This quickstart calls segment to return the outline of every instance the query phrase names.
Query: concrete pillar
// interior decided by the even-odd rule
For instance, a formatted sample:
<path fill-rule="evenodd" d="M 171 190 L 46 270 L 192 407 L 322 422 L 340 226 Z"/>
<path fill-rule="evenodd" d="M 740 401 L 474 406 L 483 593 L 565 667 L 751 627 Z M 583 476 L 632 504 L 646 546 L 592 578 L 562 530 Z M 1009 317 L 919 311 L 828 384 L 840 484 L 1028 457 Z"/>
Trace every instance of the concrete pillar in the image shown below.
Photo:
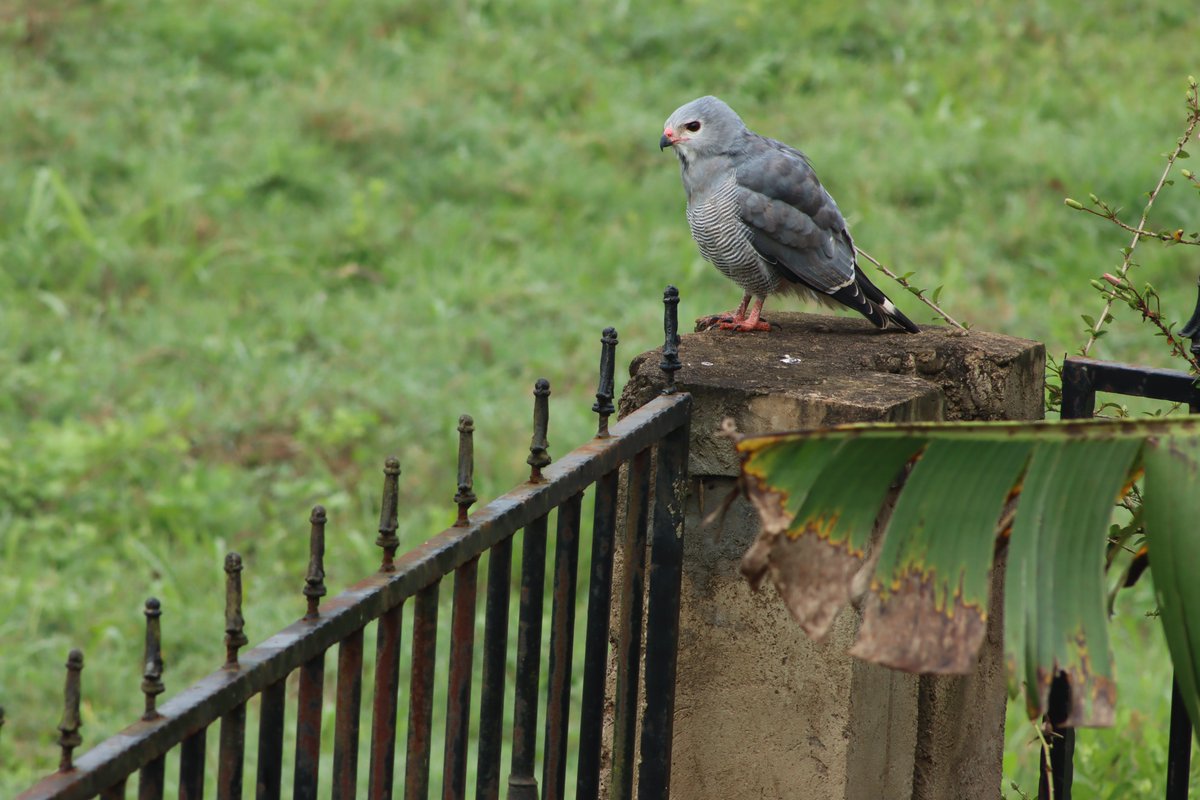
<path fill-rule="evenodd" d="M 1005 696 L 1000 613 L 990 614 L 988 636 L 975 673 L 964 677 L 918 677 L 858 661 L 845 654 L 857 631 L 859 616 L 852 609 L 842 612 L 826 644 L 814 645 L 793 621 L 771 587 L 753 594 L 737 569 L 741 557 L 758 531 L 758 520 L 745 500 L 735 501 L 719 531 L 701 522 L 732 491 L 739 464 L 728 440 L 716 434 L 723 418 L 732 417 L 742 433 L 759 433 L 859 421 L 1036 419 L 1042 416 L 1044 349 L 1039 343 L 982 332 L 958 332 L 934 326 L 917 335 L 878 332 L 864 320 L 803 314 L 775 313 L 770 333 L 738 334 L 716 331 L 683 336 L 677 384 L 695 397 L 689 465 L 691 488 L 687 514 L 671 797 L 687 800 L 742 798 L 793 798 L 841 800 L 994 800 L 1000 787 Z M 624 414 L 641 405 L 662 389 L 658 352 L 635 358 L 619 407 Z"/>

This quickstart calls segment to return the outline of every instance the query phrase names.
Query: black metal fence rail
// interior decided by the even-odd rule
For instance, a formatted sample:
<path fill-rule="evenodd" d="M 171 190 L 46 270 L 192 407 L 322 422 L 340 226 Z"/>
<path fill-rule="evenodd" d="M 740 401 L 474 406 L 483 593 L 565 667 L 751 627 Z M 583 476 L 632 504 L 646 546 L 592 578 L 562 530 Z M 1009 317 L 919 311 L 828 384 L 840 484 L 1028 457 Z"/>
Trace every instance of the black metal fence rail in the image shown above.
<path fill-rule="evenodd" d="M 1097 392 L 1189 404 L 1190 413 L 1200 413 L 1200 390 L 1196 385 L 1196 377 L 1184 371 L 1142 367 L 1078 357 L 1064 359 L 1062 370 L 1062 401 L 1061 418 L 1066 419 L 1085 419 L 1095 416 Z M 1168 750 L 1166 799 L 1187 800 L 1192 741 L 1192 728 L 1177 684 L 1173 681 Z M 1051 796 L 1051 783 L 1055 800 L 1070 800 L 1073 774 L 1074 729 L 1055 727 L 1050 742 L 1049 766 L 1043 758 L 1038 798 L 1046 800 Z M 1200 328 L 1192 345 L 1193 353 L 1200 349 Z M 1200 319 L 1200 301 L 1194 319 Z"/>
<path fill-rule="evenodd" d="M 582 500 L 585 490 L 595 486 L 581 699 L 577 735 L 576 798 L 599 798 L 603 763 L 609 763 L 608 798 L 631 798 L 637 774 L 637 796 L 651 800 L 668 795 L 682 549 L 682 516 L 691 397 L 674 393 L 677 292 L 670 286 L 665 301 L 667 392 L 611 427 L 615 331 L 607 328 L 602 338 L 601 375 L 594 410 L 601 420 L 596 438 L 551 464 L 546 440 L 550 387 L 544 379 L 536 384 L 530 480 L 471 514 L 474 424 L 468 416 L 460 419 L 458 522 L 397 559 L 398 462 L 387 460 L 378 544 L 384 550 L 380 570 L 323 604 L 325 511 L 317 506 L 310 518 L 310 560 L 304 588 L 309 613 L 261 644 L 242 653 L 241 558 L 227 555 L 226 665 L 159 706 L 162 669 L 158 601 L 148 601 L 143 683 L 147 711 L 141 720 L 78 757 L 81 653 L 73 650 L 68 658 L 64 714 L 60 726 L 61 768 L 20 795 L 20 799 L 125 798 L 127 784 L 136 774 L 138 799 L 164 796 L 166 756 L 178 750 L 180 798 L 203 798 L 208 729 L 219 721 L 216 796 L 242 797 L 248 701 L 259 695 L 256 797 L 282 797 L 287 677 L 298 671 L 292 798 L 316 798 L 319 784 L 324 673 L 327 651 L 337 649 L 332 798 L 354 797 L 359 783 L 359 730 L 363 699 L 363 642 L 367 624 L 378 622 L 367 770 L 368 798 L 399 797 L 396 775 L 402 611 L 413 600 L 403 794 L 408 800 L 429 797 L 439 599 L 443 579 L 453 575 L 442 798 L 466 798 L 472 691 L 480 689 L 475 797 L 500 797 L 504 743 L 512 743 L 506 797 L 555 799 L 565 796 Z M 523 531 L 512 736 L 503 730 L 513 539 Z M 606 697 L 613 554 L 619 545 L 625 558 L 619 597 L 615 693 Z M 480 557 L 488 553 L 481 676 L 472 674 Z M 557 511 L 548 649 L 543 647 L 542 622 L 549 515 Z M 541 776 L 535 775 L 542 652 L 547 668 Z M 601 753 L 606 699 L 612 700 L 612 750 L 607 760 Z M 625 529 L 618 531 L 617 500 L 623 475 L 626 497 Z M 640 721 L 639 686 L 646 687 Z"/>

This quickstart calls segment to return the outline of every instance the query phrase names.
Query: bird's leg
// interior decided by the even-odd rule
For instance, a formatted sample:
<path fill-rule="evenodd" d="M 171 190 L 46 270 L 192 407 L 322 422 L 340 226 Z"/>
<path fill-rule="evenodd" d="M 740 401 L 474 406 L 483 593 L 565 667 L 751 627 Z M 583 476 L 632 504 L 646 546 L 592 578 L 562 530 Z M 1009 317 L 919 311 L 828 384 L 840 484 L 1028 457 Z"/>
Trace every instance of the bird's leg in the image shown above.
<path fill-rule="evenodd" d="M 752 331 L 770 331 L 770 325 L 759 318 L 765 301 L 765 296 L 756 301 L 748 317 L 741 319 L 735 319 L 728 322 L 721 322 L 717 325 L 720 329 L 745 332 Z M 744 307 L 740 310 L 744 312 Z"/>
<path fill-rule="evenodd" d="M 724 327 L 728 324 L 739 323 L 746 319 L 746 312 L 751 299 L 751 293 L 745 292 L 739 306 L 736 310 L 722 314 L 701 317 L 696 320 L 696 331 L 710 330 L 715 327 Z"/>

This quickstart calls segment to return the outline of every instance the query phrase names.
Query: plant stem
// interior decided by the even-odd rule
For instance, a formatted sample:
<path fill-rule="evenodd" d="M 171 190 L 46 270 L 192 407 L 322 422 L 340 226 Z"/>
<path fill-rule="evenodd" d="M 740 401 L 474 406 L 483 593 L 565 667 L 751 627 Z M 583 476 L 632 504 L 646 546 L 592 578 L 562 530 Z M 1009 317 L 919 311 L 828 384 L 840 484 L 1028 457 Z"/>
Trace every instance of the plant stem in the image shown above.
<path fill-rule="evenodd" d="M 1171 153 L 1156 185 L 1150 193 L 1139 223 L 1136 228 L 1130 245 L 1125 252 L 1123 262 L 1118 273 L 1119 278 L 1124 279 L 1131 266 L 1133 252 L 1143 237 L 1143 233 L 1149 213 L 1175 162 L 1189 140 L 1200 119 L 1200 104 L 1197 100 L 1197 91 L 1194 87 L 1189 90 L 1188 97 L 1189 111 L 1186 130 Z M 1091 332 L 1088 340 L 1082 350 L 1082 355 L 1087 356 L 1097 338 L 1097 334 L 1105 325 L 1112 307 L 1114 297 L 1109 297 Z"/>
<path fill-rule="evenodd" d="M 911 285 L 904 277 L 897 275 L 869 254 L 856 246 L 857 253 L 867 260 L 887 276 L 907 289 L 913 289 Z M 967 329 L 932 301 L 925 297 L 922 291 L 913 292 L 918 298 L 952 326 L 961 330 Z"/>
<path fill-rule="evenodd" d="M 1141 228 L 1136 228 L 1123 222 L 1113 214 L 1106 214 L 1085 207 L 1080 210 L 1110 221 L 1119 227 L 1142 238 L 1152 238 L 1167 242 L 1172 242 L 1185 245 L 1200 246 L 1200 240 L 1185 240 L 1179 235 L 1155 232 Z"/>

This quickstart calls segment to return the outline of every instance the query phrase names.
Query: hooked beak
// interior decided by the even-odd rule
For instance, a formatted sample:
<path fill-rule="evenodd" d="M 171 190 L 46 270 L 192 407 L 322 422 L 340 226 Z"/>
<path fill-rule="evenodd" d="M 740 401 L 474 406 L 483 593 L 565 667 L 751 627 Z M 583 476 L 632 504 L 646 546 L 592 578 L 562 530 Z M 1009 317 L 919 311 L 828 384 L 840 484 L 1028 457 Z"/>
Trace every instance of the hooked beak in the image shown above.
<path fill-rule="evenodd" d="M 669 146 L 673 146 L 678 140 L 674 132 L 671 128 L 666 128 L 660 139 L 660 151 Z"/>

